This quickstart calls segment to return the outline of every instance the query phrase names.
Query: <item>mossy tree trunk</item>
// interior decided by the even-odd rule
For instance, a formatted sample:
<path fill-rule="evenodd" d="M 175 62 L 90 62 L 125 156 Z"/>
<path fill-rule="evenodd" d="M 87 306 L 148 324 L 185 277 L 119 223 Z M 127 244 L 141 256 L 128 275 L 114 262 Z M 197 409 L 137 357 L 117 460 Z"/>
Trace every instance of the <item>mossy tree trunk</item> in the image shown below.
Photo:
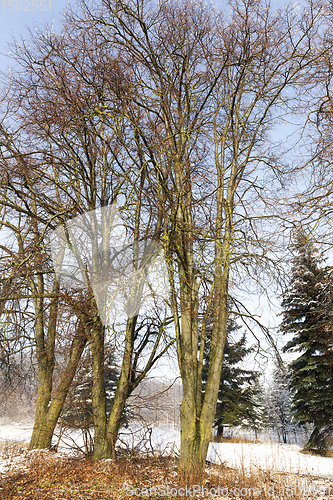
<path fill-rule="evenodd" d="M 52 443 L 52 437 L 71 384 L 73 379 L 80 359 L 87 341 L 81 322 L 78 326 L 70 346 L 69 357 L 67 364 L 53 395 L 52 394 L 53 385 L 54 355 L 54 342 L 56 331 L 55 310 L 56 306 L 51 306 L 47 340 L 46 341 L 47 348 L 37 349 L 38 369 L 38 387 L 35 419 L 32 436 L 29 445 L 29 450 L 43 448 L 50 448 Z M 53 358 L 50 356 L 53 351 Z M 41 330 L 39 334 L 41 337 Z"/>
<path fill-rule="evenodd" d="M 92 401 L 94 424 L 94 444 L 93 459 L 98 460 L 110 457 L 110 452 L 106 438 L 106 426 L 107 422 L 106 409 L 106 397 L 104 385 L 104 328 L 99 318 L 95 323 L 91 330 L 89 342 L 92 358 L 92 376 L 93 380 L 92 393 Z"/>
<path fill-rule="evenodd" d="M 106 438 L 110 452 L 111 457 L 115 459 L 115 449 L 116 441 L 119 430 L 121 419 L 127 399 L 134 387 L 132 377 L 133 358 L 134 340 L 135 328 L 137 320 L 137 315 L 127 321 L 127 325 L 125 337 L 124 351 L 123 356 L 121 370 L 116 390 L 107 425 Z"/>
<path fill-rule="evenodd" d="M 33 432 L 29 446 L 29 450 L 40 448 L 50 448 L 52 443 L 53 434 L 67 396 L 71 383 L 73 379 L 80 359 L 87 342 L 82 326 L 79 324 L 70 348 L 69 359 L 53 396 L 48 392 L 41 392 L 45 399 L 40 398 L 41 402 L 46 402 L 47 396 L 49 401 L 45 411 L 45 403 L 43 409 L 35 420 Z M 46 386 L 49 387 L 52 379 L 52 373 L 48 369 L 43 376 L 46 381 Z M 37 401 L 37 410 L 38 408 L 38 399 Z"/>

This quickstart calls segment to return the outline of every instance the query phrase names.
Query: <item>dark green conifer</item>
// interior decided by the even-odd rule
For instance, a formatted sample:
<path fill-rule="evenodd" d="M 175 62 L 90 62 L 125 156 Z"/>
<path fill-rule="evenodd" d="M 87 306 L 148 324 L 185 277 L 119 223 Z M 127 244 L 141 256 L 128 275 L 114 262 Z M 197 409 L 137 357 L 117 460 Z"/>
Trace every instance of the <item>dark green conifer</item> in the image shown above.
<path fill-rule="evenodd" d="M 309 423 L 313 425 L 313 431 L 306 445 L 307 448 L 318 448 L 323 449 L 329 446 L 330 436 L 333 426 L 333 379 L 332 375 L 333 361 L 332 336 L 332 312 L 331 288 L 327 268 L 322 267 L 322 260 L 316 256 L 317 252 L 304 232 L 300 231 L 297 235 L 296 241 L 294 246 L 296 255 L 293 261 L 290 283 L 283 295 L 282 307 L 283 311 L 283 320 L 280 328 L 284 334 L 292 334 L 293 336 L 284 347 L 284 351 L 299 353 L 298 357 L 289 364 L 290 387 L 293 393 L 293 408 L 295 412 L 295 418 L 301 426 Z"/>
<path fill-rule="evenodd" d="M 255 382 L 258 380 L 259 374 L 252 370 L 248 370 L 241 366 L 246 356 L 252 352 L 252 348 L 247 348 L 245 334 L 243 334 L 239 340 L 234 340 L 237 333 L 240 328 L 237 324 L 234 317 L 230 315 L 228 321 L 228 337 L 226 343 L 217 404 L 215 421 L 214 426 L 217 427 L 217 435 L 221 438 L 225 426 L 249 425 L 254 413 Z M 207 346 L 204 355 L 203 382 L 203 390 L 204 390 L 208 372 L 210 349 L 209 329 L 208 332 Z"/>

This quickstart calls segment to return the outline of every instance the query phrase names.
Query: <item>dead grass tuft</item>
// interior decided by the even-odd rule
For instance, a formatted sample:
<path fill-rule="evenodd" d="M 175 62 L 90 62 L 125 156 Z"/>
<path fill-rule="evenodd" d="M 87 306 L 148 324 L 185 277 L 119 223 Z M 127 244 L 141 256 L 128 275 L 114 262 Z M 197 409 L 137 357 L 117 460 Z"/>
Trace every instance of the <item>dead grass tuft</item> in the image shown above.
<path fill-rule="evenodd" d="M 324 450 L 314 449 L 310 450 L 305 449 L 301 450 L 301 453 L 316 456 L 329 457 L 333 457 L 333 450 Z"/>
<path fill-rule="evenodd" d="M 253 444 L 260 443 L 260 441 L 258 440 L 253 440 L 243 437 L 224 436 L 220 437 L 213 435 L 211 439 L 212 442 L 223 443 L 248 443 Z"/>
<path fill-rule="evenodd" d="M 8 442 L 6 441 L 2 443 L 0 443 L 0 457 L 3 459 L 7 460 L 21 455 L 26 453 L 29 446 L 25 443 L 20 441 L 15 441 L 17 442 L 12 441 Z"/>

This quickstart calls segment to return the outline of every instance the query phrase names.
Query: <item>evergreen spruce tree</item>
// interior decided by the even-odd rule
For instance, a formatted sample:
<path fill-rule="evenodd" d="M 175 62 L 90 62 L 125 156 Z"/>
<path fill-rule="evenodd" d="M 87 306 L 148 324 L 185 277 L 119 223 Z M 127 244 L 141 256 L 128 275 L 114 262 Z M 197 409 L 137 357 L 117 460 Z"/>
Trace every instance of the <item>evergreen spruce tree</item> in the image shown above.
<path fill-rule="evenodd" d="M 292 273 L 289 288 L 284 292 L 282 301 L 283 317 L 281 329 L 284 334 L 292 334 L 293 338 L 285 345 L 284 351 L 300 353 L 299 357 L 290 363 L 290 387 L 293 393 L 293 408 L 295 412 L 295 418 L 301 425 L 309 423 L 313 425 L 313 431 L 306 445 L 307 448 L 325 449 L 329 446 L 330 436 L 333 429 L 333 378 L 332 370 L 333 366 L 331 296 L 327 269 L 321 266 L 322 260 L 316 257 L 316 252 L 311 243 L 303 232 L 299 232 L 295 244 L 296 255 L 293 261 Z"/>
<path fill-rule="evenodd" d="M 221 374 L 215 421 L 214 426 L 217 427 L 217 435 L 221 438 L 225 426 L 247 425 L 251 419 L 255 404 L 254 400 L 255 392 L 255 383 L 260 375 L 256 371 L 243 369 L 240 365 L 244 358 L 252 352 L 252 348 L 247 348 L 245 335 L 244 333 L 237 342 L 234 338 L 240 328 L 237 324 L 233 316 L 230 315 L 228 321 L 228 336 L 225 347 L 223 365 Z M 209 335 L 210 333 L 208 329 L 208 342 L 204 353 L 203 384 L 203 391 L 204 391 L 209 365 L 210 346 Z"/>
<path fill-rule="evenodd" d="M 251 429 L 255 434 L 255 439 L 258 439 L 258 433 L 269 426 L 269 417 L 267 409 L 267 401 L 265 397 L 265 392 L 261 383 L 259 377 L 251 385 L 251 389 L 250 398 L 251 403 L 252 404 L 248 405 L 246 413 L 241 425 L 246 429 Z"/>
<path fill-rule="evenodd" d="M 273 380 L 267 392 L 266 401 L 267 399 L 267 410 L 270 427 L 277 433 L 279 442 L 287 443 L 288 436 L 292 433 L 296 434 L 297 430 L 297 425 L 294 419 L 294 412 L 292 407 L 293 397 L 289 387 L 289 382 L 287 373 L 287 369 L 283 366 L 276 364 L 273 374 Z"/>

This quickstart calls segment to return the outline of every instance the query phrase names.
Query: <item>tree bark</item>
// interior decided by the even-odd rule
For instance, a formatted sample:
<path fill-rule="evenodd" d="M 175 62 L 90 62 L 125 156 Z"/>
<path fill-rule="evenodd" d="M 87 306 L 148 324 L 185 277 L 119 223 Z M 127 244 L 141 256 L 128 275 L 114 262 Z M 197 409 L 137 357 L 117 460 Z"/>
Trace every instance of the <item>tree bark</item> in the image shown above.
<path fill-rule="evenodd" d="M 54 396 L 51 396 L 53 371 L 49 366 L 40 368 L 41 379 L 39 383 L 41 384 L 38 390 L 37 408 L 32 436 L 29 445 L 29 450 L 43 448 L 50 448 L 52 443 L 53 434 L 75 373 L 80 359 L 87 341 L 81 324 L 79 324 L 70 348 L 69 359 L 64 372 L 56 389 Z"/>
<path fill-rule="evenodd" d="M 94 444 L 93 459 L 97 460 L 109 458 L 111 452 L 106 437 L 106 426 L 107 422 L 106 411 L 106 398 L 104 386 L 104 328 L 99 318 L 97 318 L 92 328 L 89 338 L 89 344 L 92 356 L 92 376 L 93 380 L 92 393 L 92 402 L 94 422 Z"/>

